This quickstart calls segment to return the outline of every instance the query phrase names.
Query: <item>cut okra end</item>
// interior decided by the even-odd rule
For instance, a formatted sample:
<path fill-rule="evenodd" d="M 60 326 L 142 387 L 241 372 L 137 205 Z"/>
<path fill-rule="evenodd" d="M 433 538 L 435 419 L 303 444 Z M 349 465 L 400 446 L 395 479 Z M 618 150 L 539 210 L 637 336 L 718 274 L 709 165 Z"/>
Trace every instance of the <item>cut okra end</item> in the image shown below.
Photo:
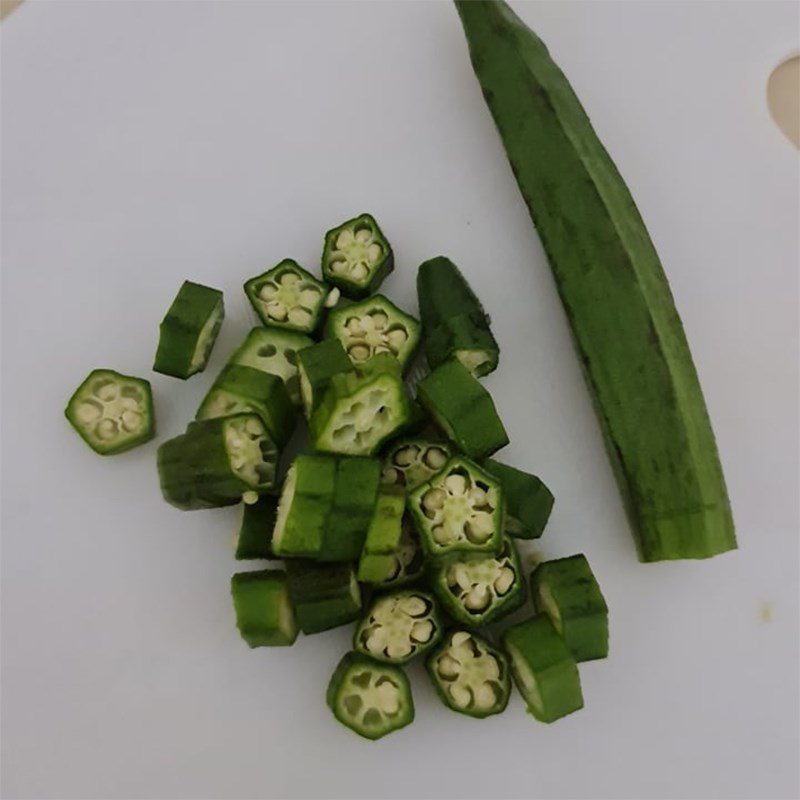
<path fill-rule="evenodd" d="M 326 286 L 293 260 L 285 259 L 272 269 L 245 282 L 244 289 L 247 296 L 259 317 L 264 324 L 311 334 L 317 327 L 321 320 L 328 291 Z"/>
<path fill-rule="evenodd" d="M 402 311 L 384 296 L 376 295 L 365 300 L 331 312 L 328 318 L 328 335 L 338 339 L 353 363 L 359 366 L 376 355 L 383 353 L 394 356 L 404 367 L 415 351 L 420 339 L 420 326 L 418 321 L 408 314 Z"/>
<path fill-rule="evenodd" d="M 375 740 L 410 724 L 414 718 L 414 708 L 410 685 L 406 676 L 400 667 L 379 662 L 359 652 L 350 652 L 343 657 L 332 676 L 327 691 L 327 702 L 337 720 L 364 738 Z"/>
<path fill-rule="evenodd" d="M 434 568 L 432 580 L 433 589 L 448 614 L 459 623 L 472 627 L 486 625 L 503 617 L 520 607 L 525 598 L 525 584 L 518 555 L 512 541 L 505 536 L 503 548 L 499 554 L 484 556 L 452 556 Z"/>
<path fill-rule="evenodd" d="M 382 596 L 373 601 L 357 628 L 354 639 L 354 649 L 380 661 L 402 664 L 427 651 L 437 643 L 442 634 L 442 625 L 434 597 L 427 592 L 412 590 L 403 590 Z"/>
<path fill-rule="evenodd" d="M 445 467 L 411 493 L 408 498 L 408 507 L 420 536 L 423 548 L 429 556 L 436 558 L 459 552 L 470 553 L 498 553 L 503 545 L 502 532 L 504 508 L 504 498 L 501 486 L 474 462 L 460 457 L 454 457 L 447 462 Z"/>
<path fill-rule="evenodd" d="M 508 662 L 504 654 L 492 646 L 482 637 L 470 631 L 456 630 L 446 635 L 443 642 L 427 657 L 426 666 L 437 692 L 445 704 L 454 711 L 480 719 L 505 711 L 510 695 L 510 678 Z"/>
<path fill-rule="evenodd" d="M 298 634 L 298 630 L 288 590 L 286 573 L 281 570 L 263 570 L 235 574 L 231 581 L 231 591 L 238 628 L 242 637 L 251 648 L 263 646 L 288 646 L 294 643 Z"/>
<path fill-rule="evenodd" d="M 151 386 L 147 380 L 122 374 L 108 369 L 94 369 L 74 392 L 65 409 L 65 416 L 75 430 L 92 450 L 101 455 L 111 455 L 123 452 L 152 439 L 156 435 Z"/>
<path fill-rule="evenodd" d="M 452 453 L 449 445 L 442 442 L 433 442 L 420 439 L 404 439 L 392 445 L 385 457 L 383 463 L 382 481 L 385 485 L 401 487 L 407 492 L 411 492 L 444 468 Z"/>
<path fill-rule="evenodd" d="M 360 299 L 374 293 L 383 280 L 393 269 L 394 262 L 392 248 L 371 214 L 364 213 L 339 225 L 326 233 L 322 258 L 322 270 L 324 279 L 340 289 L 347 298 Z"/>

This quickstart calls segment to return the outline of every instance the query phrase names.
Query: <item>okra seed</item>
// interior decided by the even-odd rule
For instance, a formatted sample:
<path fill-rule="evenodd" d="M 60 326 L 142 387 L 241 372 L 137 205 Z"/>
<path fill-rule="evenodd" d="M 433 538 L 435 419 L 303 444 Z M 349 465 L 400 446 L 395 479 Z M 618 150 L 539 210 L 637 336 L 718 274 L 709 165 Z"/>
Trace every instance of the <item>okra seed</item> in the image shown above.
<path fill-rule="evenodd" d="M 458 647 L 463 645 L 467 643 L 471 638 L 470 634 L 464 631 L 459 631 L 454 633 L 451 640 L 453 646 Z"/>
<path fill-rule="evenodd" d="M 452 530 L 442 525 L 437 525 L 432 530 L 432 534 L 435 541 L 439 544 L 443 545 L 453 540 L 454 536 Z"/>
<path fill-rule="evenodd" d="M 258 494 L 254 491 L 250 490 L 242 493 L 242 502 L 246 505 L 251 505 L 255 504 L 258 500 Z"/>
<path fill-rule="evenodd" d="M 362 345 L 353 345 L 348 351 L 348 353 L 353 360 L 358 361 L 364 361 L 368 359 L 370 355 L 369 347 Z"/>
<path fill-rule="evenodd" d="M 374 350 L 374 354 L 387 353 L 392 353 L 391 348 L 385 345 L 381 344 L 376 346 Z"/>
<path fill-rule="evenodd" d="M 331 268 L 334 273 L 342 275 L 347 273 L 348 269 L 348 265 L 346 261 L 342 260 L 332 261 Z"/>
<path fill-rule="evenodd" d="M 433 634 L 433 623 L 428 620 L 423 620 L 415 623 L 412 627 L 410 635 L 412 639 L 418 642 L 428 642 Z"/>
<path fill-rule="evenodd" d="M 422 499 L 423 506 L 426 512 L 435 512 L 443 508 L 447 495 L 442 489 L 436 488 L 427 491 Z"/>
<path fill-rule="evenodd" d="M 103 402 L 112 402 L 118 396 L 119 388 L 114 384 L 110 382 L 103 384 L 95 390 L 95 395 L 100 398 Z"/>
<path fill-rule="evenodd" d="M 379 707 L 384 713 L 391 714 L 396 713 L 399 708 L 399 701 L 397 689 L 391 682 L 385 682 L 376 688 L 379 698 Z"/>
<path fill-rule="evenodd" d="M 464 606 L 468 609 L 474 611 L 482 611 L 488 606 L 491 600 L 491 596 L 487 587 L 483 586 L 476 586 L 471 589 L 464 600 Z"/>
<path fill-rule="evenodd" d="M 489 678 L 495 680 L 500 678 L 500 668 L 499 663 L 496 657 L 488 653 L 484 654 L 485 664 L 485 671 Z"/>
<path fill-rule="evenodd" d="M 475 693 L 475 705 L 481 709 L 488 709 L 495 705 L 497 698 L 493 686 L 488 682 L 484 682 L 477 690 Z"/>
<path fill-rule="evenodd" d="M 312 318 L 312 314 L 308 311 L 302 308 L 297 307 L 291 309 L 288 313 L 288 318 L 290 322 L 296 325 L 305 326 L 309 324 Z"/>
<path fill-rule="evenodd" d="M 427 450 L 423 459 L 427 466 L 432 469 L 435 470 L 441 469 L 447 461 L 447 455 L 443 449 L 432 447 Z"/>
<path fill-rule="evenodd" d="M 341 295 L 340 290 L 335 286 L 328 294 L 324 302 L 325 308 L 331 308 L 335 307 L 338 303 Z"/>
<path fill-rule="evenodd" d="M 126 432 L 132 432 L 137 430 L 140 428 L 143 418 L 141 414 L 135 411 L 127 410 L 121 414 L 121 423 Z"/>
<path fill-rule="evenodd" d="M 413 645 L 407 641 L 391 641 L 386 648 L 386 654 L 391 658 L 402 658 L 410 654 L 413 649 Z"/>
<path fill-rule="evenodd" d="M 366 645 L 368 650 L 373 653 L 381 653 L 386 646 L 386 633 L 383 628 L 377 627 L 373 631 L 368 637 L 366 641 Z"/>
<path fill-rule="evenodd" d="M 415 596 L 411 596 L 400 600 L 400 608 L 407 614 L 411 616 L 417 616 L 426 612 L 427 608 L 427 603 L 423 598 Z"/>
<path fill-rule="evenodd" d="M 381 246 L 376 243 L 372 243 L 367 250 L 369 261 L 374 264 L 380 259 L 382 254 L 382 250 Z"/>
<path fill-rule="evenodd" d="M 259 296 L 262 300 L 269 301 L 275 298 L 278 292 L 278 287 L 271 283 L 266 283 L 259 289 Z"/>
<path fill-rule="evenodd" d="M 345 229 L 338 234 L 336 241 L 336 247 L 340 250 L 344 248 L 353 243 L 355 238 L 353 232 L 349 229 Z"/>
<path fill-rule="evenodd" d="M 101 406 L 93 401 L 84 401 L 77 407 L 76 412 L 77 419 L 82 423 L 89 423 L 98 419 L 102 414 Z"/>
<path fill-rule="evenodd" d="M 360 319 L 360 323 L 363 330 L 367 332 L 371 332 L 375 330 L 375 321 L 371 315 L 365 315 Z"/>
<path fill-rule="evenodd" d="M 363 244 L 369 243 L 373 239 L 371 232 L 366 229 L 360 229 L 355 235 L 355 240 Z"/>
<path fill-rule="evenodd" d="M 448 582 L 450 585 L 457 586 L 464 590 L 470 589 L 472 582 L 466 567 L 463 563 L 457 563 L 450 567 L 448 574 Z"/>
<path fill-rule="evenodd" d="M 472 698 L 472 694 L 470 690 L 457 684 L 454 684 L 448 687 L 448 691 L 455 704 L 463 708 L 468 706 L 471 702 Z"/>
<path fill-rule="evenodd" d="M 287 316 L 287 310 L 284 304 L 278 301 L 273 301 L 267 304 L 266 308 L 268 316 L 279 321 L 285 320 Z"/>
<path fill-rule="evenodd" d="M 515 572 L 509 568 L 505 567 L 500 572 L 499 576 L 495 580 L 493 585 L 498 595 L 503 595 L 507 593 L 513 584 L 515 577 Z"/>
<path fill-rule="evenodd" d="M 352 317 L 347 320 L 344 326 L 351 335 L 356 336 L 363 334 L 363 330 L 360 319 L 356 317 Z"/>
<path fill-rule="evenodd" d="M 398 349 L 407 341 L 408 337 L 407 333 L 401 329 L 390 330 L 386 335 L 386 337 L 389 343 L 393 348 Z"/>
<path fill-rule="evenodd" d="M 462 475 L 454 474 L 449 476 L 445 479 L 444 484 L 450 494 L 456 496 L 465 494 L 467 490 L 467 483 L 466 478 Z"/>
<path fill-rule="evenodd" d="M 393 484 L 401 484 L 401 475 L 400 471 L 392 467 L 390 467 L 383 470 L 382 475 L 382 479 L 383 483 L 392 485 Z"/>
<path fill-rule="evenodd" d="M 491 515 L 485 512 L 477 512 L 465 525 L 465 531 L 467 538 L 474 542 L 483 542 L 490 538 L 494 530 L 493 521 Z"/>
<path fill-rule="evenodd" d="M 356 264 L 351 270 L 351 277 L 356 280 L 364 280 L 368 275 L 368 270 L 366 266 L 362 264 Z"/>
<path fill-rule="evenodd" d="M 287 287 L 291 287 L 300 282 L 300 277 L 296 273 L 290 272 L 286 272 L 281 276 L 280 281 L 281 285 Z"/>
<path fill-rule="evenodd" d="M 368 316 L 373 322 L 374 329 L 378 330 L 382 330 L 387 325 L 388 321 L 388 317 L 385 313 L 381 312 L 374 312 Z"/>
<path fill-rule="evenodd" d="M 475 506 L 481 506 L 485 505 L 487 498 L 486 492 L 477 486 L 470 490 L 469 495 L 469 499 L 471 503 Z"/>
<path fill-rule="evenodd" d="M 113 420 L 109 419 L 102 419 L 97 425 L 95 429 L 98 438 L 105 440 L 113 438 L 117 435 L 118 431 L 117 423 Z"/>
<path fill-rule="evenodd" d="M 255 419 L 251 418 L 245 420 L 244 428 L 247 433 L 257 435 L 261 435 L 264 429 L 261 423 Z"/>
<path fill-rule="evenodd" d="M 437 671 L 442 678 L 446 680 L 451 680 L 456 678 L 460 672 L 461 666 L 458 661 L 446 653 L 437 661 Z"/>
<path fill-rule="evenodd" d="M 402 467 L 408 467 L 415 461 L 418 459 L 420 451 L 416 445 L 409 445 L 398 450 L 394 456 L 394 463 Z"/>
<path fill-rule="evenodd" d="M 308 309 L 314 308 L 319 299 L 319 292 L 315 289 L 308 288 L 303 290 L 299 294 L 299 301 L 300 305 Z"/>

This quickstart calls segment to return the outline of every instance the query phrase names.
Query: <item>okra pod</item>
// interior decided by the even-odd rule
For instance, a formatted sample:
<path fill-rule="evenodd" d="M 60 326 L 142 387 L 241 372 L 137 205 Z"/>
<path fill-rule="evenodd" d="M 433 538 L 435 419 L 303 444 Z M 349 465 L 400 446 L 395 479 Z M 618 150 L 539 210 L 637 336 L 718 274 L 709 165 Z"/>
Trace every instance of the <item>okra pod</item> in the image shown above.
<path fill-rule="evenodd" d="M 545 484 L 537 477 L 518 469 L 501 463 L 493 459 L 487 459 L 483 461 L 484 469 L 499 480 L 503 488 L 506 501 L 506 513 L 505 532 L 514 537 L 522 539 L 535 539 L 541 536 L 549 518 L 554 502 L 553 496 Z"/>
<path fill-rule="evenodd" d="M 324 631 L 357 620 L 361 611 L 361 591 L 351 564 L 324 564 L 305 559 L 291 559 L 286 562 L 289 594 L 299 628 L 307 635 Z"/>
<path fill-rule="evenodd" d="M 403 488 L 406 492 L 411 492 L 442 469 L 452 455 L 449 445 L 443 442 L 434 442 L 421 439 L 402 439 L 391 446 L 384 458 L 383 465 L 382 482 L 387 485 Z"/>
<path fill-rule="evenodd" d="M 322 260 L 323 277 L 330 283 L 339 288 L 346 297 L 360 299 L 374 293 L 385 278 L 393 269 L 394 262 L 392 248 L 371 214 L 363 213 L 326 232 Z"/>
<path fill-rule="evenodd" d="M 272 534 L 276 516 L 277 504 L 277 498 L 272 495 L 265 494 L 258 497 L 256 503 L 243 503 L 240 527 L 236 540 L 235 558 L 239 560 L 270 559 L 274 557 L 271 546 Z"/>
<path fill-rule="evenodd" d="M 426 658 L 426 666 L 435 688 L 443 702 L 452 710 L 476 718 L 483 718 L 505 711 L 510 695 L 510 678 L 508 662 L 504 654 L 492 646 L 482 637 L 472 632 L 458 629 L 447 634 L 442 643 Z"/>
<path fill-rule="evenodd" d="M 327 702 L 337 720 L 364 738 L 376 740 L 411 723 L 414 718 L 414 706 L 409 682 L 402 669 L 393 665 L 379 662 L 360 653 L 350 652 L 343 657 L 332 676 L 327 691 Z"/>
<path fill-rule="evenodd" d="M 326 339 L 298 353 L 298 373 L 302 402 L 305 416 L 308 420 L 319 404 L 333 376 L 342 373 L 349 372 L 352 368 L 352 363 L 345 352 L 340 342 L 336 339 Z"/>
<path fill-rule="evenodd" d="M 405 507 L 405 494 L 393 488 L 380 488 L 377 500 L 365 539 L 358 565 L 358 579 L 363 582 L 376 583 L 389 579 L 394 574 L 396 567 L 396 559 L 395 554 L 400 544 L 402 533 L 402 523 Z"/>
<path fill-rule="evenodd" d="M 453 262 L 442 256 L 428 260 L 420 265 L 417 276 L 417 289 L 420 315 L 425 335 L 424 341 L 426 354 L 429 365 L 434 368 L 450 359 L 456 359 L 474 375 L 479 378 L 491 372 L 498 366 L 499 348 L 490 328 L 490 321 L 481 304 L 462 274 Z"/>
<path fill-rule="evenodd" d="M 261 570 L 234 574 L 231 581 L 231 590 L 238 628 L 242 637 L 251 648 L 262 646 L 287 646 L 293 644 L 297 636 L 297 627 L 288 591 L 286 573 L 281 570 Z"/>
<path fill-rule="evenodd" d="M 585 556 L 581 554 L 569 557 L 544 562 L 538 565 L 531 578 L 531 591 L 537 611 L 547 615 L 568 646 L 577 662 L 608 657 L 608 608 L 599 586 Z"/>
<path fill-rule="evenodd" d="M 223 293 L 219 290 L 185 280 L 160 325 L 160 335 L 153 370 L 160 373 L 184 379 L 204 370 L 224 318 Z"/>
<path fill-rule="evenodd" d="M 423 576 L 425 569 L 425 561 L 424 554 L 412 522 L 407 512 L 403 517 L 401 529 L 401 536 L 397 547 L 390 555 L 382 556 L 383 564 L 386 574 L 381 580 L 368 581 L 375 584 L 375 588 L 386 589 L 394 589 L 414 583 Z M 377 565 L 377 569 L 381 569 L 381 565 Z"/>
<path fill-rule="evenodd" d="M 508 443 L 508 437 L 490 395 L 475 377 L 459 361 L 451 360 L 440 365 L 419 382 L 417 398 L 448 438 L 469 458 L 480 459 L 490 455 Z"/>
<path fill-rule="evenodd" d="M 108 369 L 94 369 L 75 391 L 69 400 L 65 409 L 65 416 L 73 428 L 92 450 L 101 455 L 111 455 L 123 452 L 152 439 L 155 434 L 155 423 L 151 387 L 147 380 L 122 374 Z"/>
<path fill-rule="evenodd" d="M 503 633 L 502 642 L 510 661 L 511 671 L 518 689 L 525 700 L 530 713 L 539 721 L 550 723 L 583 707 L 583 698 L 577 665 L 566 644 L 546 615 L 540 615 L 509 628 Z"/>

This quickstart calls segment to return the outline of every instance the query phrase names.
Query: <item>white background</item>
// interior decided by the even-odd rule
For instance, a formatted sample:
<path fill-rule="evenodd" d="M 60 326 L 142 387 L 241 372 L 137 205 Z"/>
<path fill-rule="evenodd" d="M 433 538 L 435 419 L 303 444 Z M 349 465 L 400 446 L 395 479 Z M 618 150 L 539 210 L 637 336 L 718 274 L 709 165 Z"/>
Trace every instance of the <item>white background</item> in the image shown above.
<path fill-rule="evenodd" d="M 3 510 L 2 525 L 2 790 L 4 797 L 331 797 L 797 798 L 798 794 L 798 160 L 767 115 L 764 86 L 771 68 L 798 47 L 798 5 L 790 3 L 531 3 L 515 7 L 551 46 L 631 187 L 665 264 L 688 334 L 717 434 L 738 527 L 740 550 L 706 562 L 639 565 L 549 271 L 475 81 L 455 11 L 449 3 L 38 2 L 25 4 L 2 25 Z M 611 606 L 611 658 L 580 667 L 587 708 L 548 728 L 526 715 L 517 696 L 503 716 L 477 723 L 442 708 L 418 665 L 411 668 L 418 716 L 412 728 L 372 744 L 339 727 L 323 702 L 328 675 L 348 645 L 349 629 L 300 639 L 293 648 L 249 651 L 237 635 L 228 593 L 237 510 L 179 513 L 160 500 L 154 458 L 158 440 L 112 460 L 93 456 L 62 419 L 64 402 L 86 372 L 101 365 L 152 379 L 161 439 L 178 434 L 248 323 L 241 281 L 287 256 L 317 270 L 323 230 L 361 210 L 373 211 L 396 248 L 397 268 L 384 287 L 399 303 L 413 310 L 415 266 L 442 252 L 460 264 L 492 314 L 502 350 L 501 368 L 486 380 L 513 440 L 502 457 L 544 477 L 558 501 L 539 552 L 549 557 L 586 551 Z M 185 383 L 150 373 L 159 321 L 181 281 L 186 277 L 225 289 L 228 317 L 207 372 Z"/>

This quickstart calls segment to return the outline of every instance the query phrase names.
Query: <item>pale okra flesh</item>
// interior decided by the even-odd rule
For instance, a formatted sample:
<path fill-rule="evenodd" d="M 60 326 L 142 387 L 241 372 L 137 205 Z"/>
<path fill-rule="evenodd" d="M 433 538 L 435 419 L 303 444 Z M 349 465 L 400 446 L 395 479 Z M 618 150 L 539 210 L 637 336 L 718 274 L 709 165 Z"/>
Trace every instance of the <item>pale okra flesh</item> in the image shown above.
<path fill-rule="evenodd" d="M 483 637 L 467 630 L 455 630 L 445 636 L 444 641 L 426 658 L 426 666 L 437 692 L 445 704 L 454 711 L 481 719 L 501 712 L 506 708 L 510 694 L 510 674 L 507 660 L 504 654 L 490 645 Z"/>
<path fill-rule="evenodd" d="M 153 438 L 155 434 L 155 426 L 151 388 L 148 381 L 106 369 L 94 369 L 77 389 L 69 400 L 65 410 L 65 416 L 75 430 L 92 450 L 101 455 L 111 455 L 126 451 Z"/>
<path fill-rule="evenodd" d="M 400 667 L 379 662 L 360 653 L 350 652 L 343 657 L 330 680 L 326 696 L 327 702 L 337 720 L 361 736 L 374 740 L 410 724 L 414 718 L 414 707 L 409 681 Z"/>
<path fill-rule="evenodd" d="M 312 333 L 320 323 L 324 309 L 324 304 L 328 291 L 325 285 L 291 259 L 285 259 L 272 269 L 247 281 L 244 285 L 245 293 L 262 322 L 268 326 L 274 326 L 306 333 Z"/>
<path fill-rule="evenodd" d="M 450 446 L 443 442 L 433 442 L 420 439 L 404 439 L 391 446 L 384 459 L 383 464 L 382 481 L 385 485 L 402 487 L 406 492 L 411 492 L 442 469 L 450 458 L 452 454 Z"/>
<path fill-rule="evenodd" d="M 472 627 L 489 624 L 519 608 L 525 598 L 525 583 L 516 549 L 511 539 L 504 537 L 503 549 L 496 555 L 474 556 L 451 556 L 434 568 L 432 585 L 436 595 L 450 616 L 461 624 Z"/>
<path fill-rule="evenodd" d="M 361 299 L 375 292 L 382 281 L 393 270 L 394 260 L 391 246 L 372 216 L 365 213 L 345 222 L 326 233 L 322 258 L 322 270 L 324 278 L 339 289 L 346 297 Z"/>
<path fill-rule="evenodd" d="M 420 336 L 420 325 L 416 319 L 401 310 L 382 295 L 376 295 L 362 301 L 333 311 L 329 314 L 327 326 L 329 336 L 337 338 L 354 364 L 361 365 L 376 355 L 384 353 L 394 356 L 402 366 L 406 365 L 416 349 Z"/>
<path fill-rule="evenodd" d="M 501 486 L 475 463 L 464 458 L 454 457 L 436 474 L 409 495 L 408 506 L 420 536 L 423 548 L 428 556 L 435 558 L 458 552 L 471 553 L 498 553 L 503 545 L 502 532 L 504 509 L 504 499 Z"/>
<path fill-rule="evenodd" d="M 380 661 L 402 664 L 427 651 L 442 637 L 442 626 L 434 597 L 425 591 L 404 590 L 381 596 L 373 601 L 357 628 L 354 639 L 354 649 Z"/>

